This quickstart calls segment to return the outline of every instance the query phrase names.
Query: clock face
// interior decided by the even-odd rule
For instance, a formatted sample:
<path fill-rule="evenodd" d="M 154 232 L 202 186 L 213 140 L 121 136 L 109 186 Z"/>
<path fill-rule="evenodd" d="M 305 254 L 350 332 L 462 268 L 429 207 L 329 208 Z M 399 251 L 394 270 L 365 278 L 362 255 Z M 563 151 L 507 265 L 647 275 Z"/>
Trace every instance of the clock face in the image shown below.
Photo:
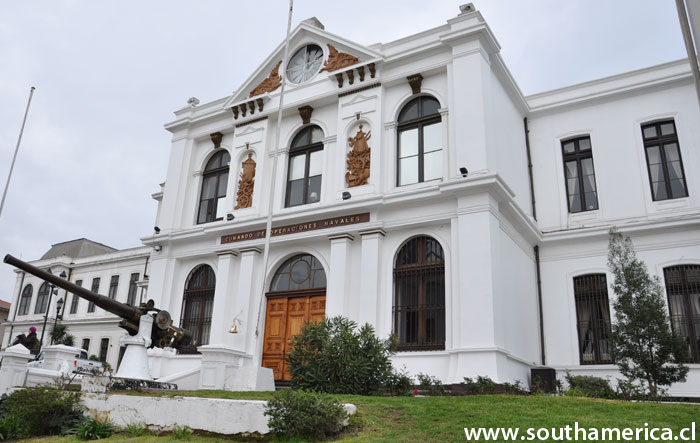
<path fill-rule="evenodd" d="M 323 51 L 318 45 L 310 44 L 297 51 L 292 57 L 286 70 L 288 80 L 293 83 L 298 84 L 309 80 L 317 73 L 323 60 Z"/>

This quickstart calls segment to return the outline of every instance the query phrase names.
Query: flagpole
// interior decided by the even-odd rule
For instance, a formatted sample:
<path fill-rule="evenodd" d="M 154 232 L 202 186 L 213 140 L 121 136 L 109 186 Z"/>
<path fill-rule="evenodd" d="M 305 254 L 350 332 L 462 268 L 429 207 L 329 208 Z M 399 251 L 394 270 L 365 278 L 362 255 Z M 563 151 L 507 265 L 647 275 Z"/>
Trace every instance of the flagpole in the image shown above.
<path fill-rule="evenodd" d="M 0 216 L 1 216 L 9 186 L 15 163 L 18 153 L 20 145 L 28 114 L 29 109 L 34 91 L 35 91 L 35 87 L 31 86 L 30 93 L 28 100 L 21 128 L 18 139 L 9 171 L 7 180 L 0 205 Z"/>
<path fill-rule="evenodd" d="M 281 124 L 283 109 L 284 92 L 286 80 L 286 76 L 283 75 L 280 92 L 276 128 L 276 138 L 272 162 L 271 185 L 269 195 L 264 247 L 263 256 L 261 295 L 257 317 L 255 335 L 259 335 L 260 316 L 265 297 L 265 278 L 268 265 L 271 234 L 271 229 L 274 201 L 275 190 L 276 188 L 275 183 L 278 157 L 280 148 L 281 130 Z M 289 53 L 289 40 L 291 29 L 293 6 L 293 0 L 290 0 L 289 5 L 288 21 L 285 42 L 283 62 L 282 67 L 286 70 Z"/>

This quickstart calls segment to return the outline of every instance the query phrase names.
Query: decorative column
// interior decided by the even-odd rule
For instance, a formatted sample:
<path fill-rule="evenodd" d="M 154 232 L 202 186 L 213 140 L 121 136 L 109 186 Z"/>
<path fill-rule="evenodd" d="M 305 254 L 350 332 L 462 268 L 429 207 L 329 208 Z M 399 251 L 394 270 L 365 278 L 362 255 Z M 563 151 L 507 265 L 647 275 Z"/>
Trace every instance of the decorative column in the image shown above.
<path fill-rule="evenodd" d="M 216 283 L 212 314 L 209 344 L 219 344 L 224 343 L 230 327 L 231 315 L 231 301 L 234 291 L 234 261 L 238 253 L 233 250 L 217 251 L 218 259 L 216 278 Z"/>
<path fill-rule="evenodd" d="M 239 332 L 234 334 L 234 348 L 244 351 L 249 355 L 253 354 L 255 347 L 255 332 L 258 310 L 262 308 L 261 316 L 264 316 L 264 306 L 260 307 L 261 302 L 258 297 L 260 289 L 253 283 L 261 276 L 264 280 L 265 270 L 256 273 L 255 265 L 256 259 L 261 255 L 262 250 L 256 247 L 240 248 L 240 260 L 239 277 L 234 309 L 233 308 L 232 317 L 238 317 L 237 327 Z M 261 330 L 260 337 L 262 339 L 263 333 Z"/>
<path fill-rule="evenodd" d="M 381 258 L 381 245 L 385 232 L 383 229 L 379 228 L 359 232 L 362 238 L 360 276 L 359 311 L 358 320 L 360 325 L 367 323 L 375 327 L 377 326 L 377 312 L 381 297 L 379 293 Z"/>
<path fill-rule="evenodd" d="M 332 317 L 340 315 L 347 315 L 345 308 L 345 304 L 347 299 L 346 295 L 348 291 L 348 278 L 350 275 L 350 247 L 354 237 L 349 234 L 346 233 L 328 236 L 331 243 L 330 260 L 330 270 L 327 281 L 326 302 L 326 308 L 325 317 Z"/>

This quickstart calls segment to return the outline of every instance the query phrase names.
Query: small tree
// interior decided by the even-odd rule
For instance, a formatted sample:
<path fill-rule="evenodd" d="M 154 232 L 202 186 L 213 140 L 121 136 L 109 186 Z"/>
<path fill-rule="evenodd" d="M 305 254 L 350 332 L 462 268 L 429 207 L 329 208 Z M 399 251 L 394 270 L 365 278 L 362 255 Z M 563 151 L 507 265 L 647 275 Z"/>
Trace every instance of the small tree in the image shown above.
<path fill-rule="evenodd" d="M 65 324 L 57 324 L 50 332 L 51 343 L 56 344 L 62 344 L 68 346 L 73 346 L 75 341 L 75 337 L 69 333 L 68 328 Z"/>
<path fill-rule="evenodd" d="M 630 238 L 613 229 L 610 232 L 608 262 L 608 266 L 614 277 L 613 290 L 618 297 L 613 304 L 616 316 L 616 320 L 612 327 L 613 351 L 615 361 L 623 375 L 632 382 L 639 381 L 643 387 L 645 382 L 649 393 L 653 398 L 659 394 L 659 388 L 681 381 L 685 381 L 688 368 L 682 363 L 686 356 L 687 348 L 684 340 L 671 332 L 669 319 L 666 313 L 662 287 L 658 277 L 649 275 L 645 264 L 637 258 Z"/>

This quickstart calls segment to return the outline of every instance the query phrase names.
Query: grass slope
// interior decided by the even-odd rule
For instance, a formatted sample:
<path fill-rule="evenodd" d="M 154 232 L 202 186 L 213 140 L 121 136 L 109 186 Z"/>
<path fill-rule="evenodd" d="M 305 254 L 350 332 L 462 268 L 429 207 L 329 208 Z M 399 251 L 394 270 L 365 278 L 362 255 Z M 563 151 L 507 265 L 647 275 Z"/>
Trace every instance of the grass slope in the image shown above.
<path fill-rule="evenodd" d="M 359 411 L 351 421 L 352 427 L 333 441 L 353 442 L 424 441 L 466 441 L 463 427 L 520 427 L 523 433 L 525 428 L 572 426 L 577 420 L 580 427 L 644 427 L 646 422 L 651 427 L 668 427 L 677 432 L 700 418 L 700 405 L 691 405 L 639 403 L 568 397 L 492 395 L 456 397 L 375 397 L 338 395 L 340 401 L 357 405 Z M 188 391 L 178 395 L 240 399 L 268 399 L 271 393 L 251 393 L 212 391 Z M 148 437 L 130 438 L 125 433 L 111 437 L 109 441 L 146 442 L 170 440 L 170 437 Z M 66 442 L 75 440 L 66 436 L 31 440 L 37 442 Z M 227 441 L 194 435 L 190 441 Z"/>

